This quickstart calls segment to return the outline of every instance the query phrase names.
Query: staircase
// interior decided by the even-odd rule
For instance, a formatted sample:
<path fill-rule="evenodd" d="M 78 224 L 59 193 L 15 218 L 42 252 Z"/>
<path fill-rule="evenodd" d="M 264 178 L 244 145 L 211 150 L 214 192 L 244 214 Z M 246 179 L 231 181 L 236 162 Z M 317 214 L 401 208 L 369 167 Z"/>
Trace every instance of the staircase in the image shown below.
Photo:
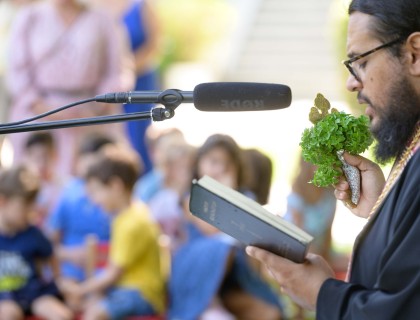
<path fill-rule="evenodd" d="M 337 99 L 344 84 L 339 77 L 340 62 L 341 58 L 335 52 L 331 31 L 330 8 L 333 0 L 253 0 L 253 14 L 245 18 L 249 24 L 247 28 L 240 27 L 244 30 L 241 40 L 237 42 L 237 48 L 229 61 L 227 71 L 224 76 L 225 81 L 244 81 L 281 83 L 289 85 L 292 89 L 294 99 L 313 99 L 317 92 L 322 92 L 330 99 Z"/>

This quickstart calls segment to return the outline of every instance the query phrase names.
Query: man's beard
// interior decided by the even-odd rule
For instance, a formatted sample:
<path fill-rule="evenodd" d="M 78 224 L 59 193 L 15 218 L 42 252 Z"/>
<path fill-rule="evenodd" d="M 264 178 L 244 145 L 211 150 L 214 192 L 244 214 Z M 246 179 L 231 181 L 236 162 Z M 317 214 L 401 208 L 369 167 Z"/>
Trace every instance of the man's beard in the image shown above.
<path fill-rule="evenodd" d="M 383 108 L 380 116 L 379 123 L 375 128 L 371 128 L 372 133 L 377 141 L 374 150 L 375 157 L 378 162 L 384 164 L 392 160 L 404 151 L 407 143 L 414 132 L 417 123 L 420 119 L 420 99 L 411 85 L 406 78 L 402 78 L 392 86 L 388 93 L 389 99 L 389 103 Z"/>

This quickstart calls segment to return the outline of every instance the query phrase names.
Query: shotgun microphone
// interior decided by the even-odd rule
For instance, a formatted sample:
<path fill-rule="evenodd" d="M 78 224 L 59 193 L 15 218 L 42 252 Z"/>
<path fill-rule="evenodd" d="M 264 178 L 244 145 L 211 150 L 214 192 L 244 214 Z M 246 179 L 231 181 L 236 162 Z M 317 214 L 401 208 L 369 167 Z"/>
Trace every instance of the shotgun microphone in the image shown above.
<path fill-rule="evenodd" d="M 196 86 L 194 90 L 193 101 L 196 108 L 201 111 L 218 111 L 222 112 L 229 111 L 250 111 L 275 110 L 288 107 L 291 103 L 292 96 L 290 88 L 284 85 L 278 84 L 235 82 L 221 82 L 219 83 L 203 83 Z"/>
<path fill-rule="evenodd" d="M 125 104 L 142 103 L 161 103 L 165 105 L 172 104 L 177 106 L 181 103 L 194 103 L 195 108 L 201 111 L 231 112 L 234 111 L 250 111 L 273 110 L 285 108 L 291 104 L 292 97 L 290 88 L 287 85 L 262 83 L 240 82 L 212 82 L 210 83 L 203 83 L 196 86 L 193 91 L 183 91 L 175 89 L 171 89 L 163 91 L 138 91 L 110 93 L 96 96 L 94 101 L 108 103 L 121 103 Z"/>

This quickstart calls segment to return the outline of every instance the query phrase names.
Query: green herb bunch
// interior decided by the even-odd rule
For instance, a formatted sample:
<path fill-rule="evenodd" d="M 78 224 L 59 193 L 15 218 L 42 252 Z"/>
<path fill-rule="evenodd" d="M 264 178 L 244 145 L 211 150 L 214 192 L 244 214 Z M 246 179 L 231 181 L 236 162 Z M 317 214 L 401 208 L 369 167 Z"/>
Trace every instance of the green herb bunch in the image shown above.
<path fill-rule="evenodd" d="M 300 145 L 302 148 L 302 155 L 304 160 L 317 166 L 312 183 L 320 187 L 325 187 L 337 183 L 340 176 L 342 175 L 341 166 L 342 165 L 337 156 L 337 151 L 344 150 L 352 154 L 359 154 L 365 151 L 371 144 L 373 140 L 369 130 L 369 119 L 365 116 L 356 117 L 339 111 L 334 108 L 330 110 L 331 106 L 328 100 L 322 94 L 318 94 L 314 101 L 315 106 L 311 108 L 309 119 L 315 126 L 305 129 L 302 135 Z"/>

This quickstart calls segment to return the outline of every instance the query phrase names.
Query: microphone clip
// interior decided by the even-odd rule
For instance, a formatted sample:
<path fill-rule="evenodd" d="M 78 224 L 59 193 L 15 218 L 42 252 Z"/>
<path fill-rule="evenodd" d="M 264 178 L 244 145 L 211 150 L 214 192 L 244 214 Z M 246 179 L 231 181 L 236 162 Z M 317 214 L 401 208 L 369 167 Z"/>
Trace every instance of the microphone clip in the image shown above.
<path fill-rule="evenodd" d="M 151 114 L 153 121 L 161 121 L 166 120 L 172 118 L 175 114 L 175 109 L 185 100 L 179 89 L 169 89 L 162 92 L 158 97 L 158 103 L 162 104 L 165 107 L 156 107 L 151 110 Z"/>

